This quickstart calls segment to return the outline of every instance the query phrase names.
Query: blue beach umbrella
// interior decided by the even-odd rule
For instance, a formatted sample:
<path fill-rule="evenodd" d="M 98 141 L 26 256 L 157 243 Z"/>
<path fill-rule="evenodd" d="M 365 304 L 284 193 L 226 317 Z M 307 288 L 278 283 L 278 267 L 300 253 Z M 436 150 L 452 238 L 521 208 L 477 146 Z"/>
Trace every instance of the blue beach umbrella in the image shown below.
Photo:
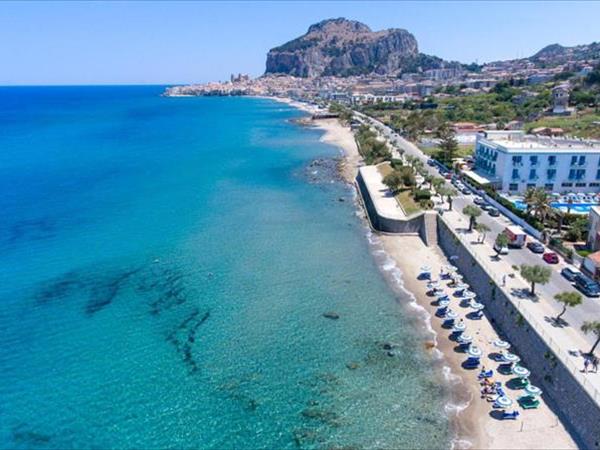
<path fill-rule="evenodd" d="M 474 345 L 472 345 L 467 352 L 468 356 L 474 358 L 480 358 L 483 354 L 482 350 L 478 347 Z"/>
<path fill-rule="evenodd" d="M 519 357 L 516 355 L 515 354 L 506 352 L 507 353 L 502 353 L 502 360 L 509 363 L 517 363 L 520 361 L 520 357 Z"/>
<path fill-rule="evenodd" d="M 511 406 L 513 401 L 509 398 L 505 396 L 499 396 L 495 401 L 495 406 L 502 408 L 506 408 Z"/>
<path fill-rule="evenodd" d="M 475 310 L 482 310 L 486 307 L 482 304 L 477 302 L 471 302 L 470 305 L 471 308 Z"/>
<path fill-rule="evenodd" d="M 467 334 L 463 334 L 456 340 L 461 344 L 470 344 L 473 340 L 472 336 Z"/>
<path fill-rule="evenodd" d="M 493 342 L 493 345 L 498 348 L 505 349 L 509 349 L 510 347 L 510 343 L 507 343 L 509 342 L 498 339 Z"/>
<path fill-rule="evenodd" d="M 458 322 L 460 323 L 456 323 L 453 327 L 453 331 L 456 332 L 462 332 L 466 330 L 466 325 L 462 322 Z"/>
<path fill-rule="evenodd" d="M 520 366 L 516 365 L 518 366 L 513 367 L 512 371 L 514 375 L 518 376 L 520 378 L 525 378 L 529 377 L 530 373 L 530 371 L 524 367 Z"/>
<path fill-rule="evenodd" d="M 542 394 L 542 390 L 540 388 L 530 384 L 525 387 L 525 392 L 530 395 L 533 396 L 537 396 Z"/>
<path fill-rule="evenodd" d="M 445 319 L 449 319 L 453 320 L 458 318 L 459 317 L 457 313 L 451 310 L 448 310 L 445 315 L 444 317 Z"/>
<path fill-rule="evenodd" d="M 449 300 L 441 300 L 438 302 L 438 306 L 441 308 L 447 308 L 449 306 L 450 302 Z"/>

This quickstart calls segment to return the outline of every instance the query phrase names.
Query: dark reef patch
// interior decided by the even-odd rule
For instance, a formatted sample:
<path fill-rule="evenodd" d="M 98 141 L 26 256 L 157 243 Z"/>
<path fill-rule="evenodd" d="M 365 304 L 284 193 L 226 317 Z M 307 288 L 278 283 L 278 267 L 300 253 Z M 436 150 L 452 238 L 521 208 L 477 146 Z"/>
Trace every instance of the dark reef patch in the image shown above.
<path fill-rule="evenodd" d="M 150 311 L 151 315 L 158 315 L 167 310 L 185 303 L 187 299 L 186 290 L 184 282 L 184 275 L 176 269 L 159 266 L 154 266 L 144 272 L 137 282 L 136 291 L 144 296 L 151 297 L 149 301 Z"/>
<path fill-rule="evenodd" d="M 23 240 L 30 240 L 28 241 L 48 239 L 54 237 L 56 234 L 56 221 L 49 217 L 43 217 L 43 218 L 24 220 L 19 221 L 15 223 L 9 228 L 7 242 L 10 244 L 15 244 Z"/>
<path fill-rule="evenodd" d="M 88 301 L 85 308 L 85 313 L 88 315 L 93 315 L 109 305 L 118 294 L 119 290 L 125 285 L 132 276 L 138 273 L 143 269 L 137 268 L 135 269 L 125 270 L 112 275 L 103 280 L 99 280 L 91 287 Z"/>
<path fill-rule="evenodd" d="M 196 341 L 196 336 L 199 328 L 207 321 L 210 316 L 210 310 L 201 315 L 199 310 L 195 309 L 172 331 L 166 335 L 167 342 L 171 343 L 176 349 L 177 353 L 181 356 L 183 361 L 189 369 L 190 374 L 196 373 L 200 367 L 195 359 L 192 351 L 193 345 Z"/>
<path fill-rule="evenodd" d="M 53 279 L 44 286 L 39 289 L 34 295 L 37 304 L 44 304 L 63 299 L 73 294 L 76 290 L 80 289 L 86 284 L 78 273 L 73 271 L 69 271 L 59 277 Z"/>
<path fill-rule="evenodd" d="M 30 448 L 33 447 L 46 447 L 51 440 L 52 436 L 37 432 L 33 431 L 28 428 L 26 424 L 21 424 L 11 429 L 12 439 L 15 443 L 20 445 L 24 445 Z"/>

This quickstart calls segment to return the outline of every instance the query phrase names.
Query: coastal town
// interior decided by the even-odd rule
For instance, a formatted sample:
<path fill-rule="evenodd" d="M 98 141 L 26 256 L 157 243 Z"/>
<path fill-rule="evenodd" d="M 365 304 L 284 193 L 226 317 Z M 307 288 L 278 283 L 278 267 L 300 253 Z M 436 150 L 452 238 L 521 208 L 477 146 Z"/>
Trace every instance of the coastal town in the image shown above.
<path fill-rule="evenodd" d="M 471 396 L 462 431 L 479 448 L 596 448 L 600 439 L 600 376 L 598 372 L 600 332 L 600 96 L 600 44 L 568 48 L 552 44 L 530 58 L 471 65 L 442 62 L 435 67 L 406 72 L 331 75 L 297 76 L 295 67 L 285 73 L 268 72 L 257 79 L 244 74 L 232 75 L 228 81 L 167 88 L 165 96 L 243 96 L 268 97 L 308 111 L 312 124 L 326 130 L 324 141 L 343 147 L 347 155 L 343 167 L 346 180 L 354 185 L 367 222 L 402 273 L 405 285 L 431 319 L 437 342 L 454 374 L 462 380 Z M 271 52 L 304 49 L 301 38 L 271 51 L 267 67 L 280 67 Z M 329 23 L 320 23 L 316 30 L 328 29 Z M 336 18 L 335 26 L 348 26 Z M 419 258 L 405 259 L 407 252 Z"/>

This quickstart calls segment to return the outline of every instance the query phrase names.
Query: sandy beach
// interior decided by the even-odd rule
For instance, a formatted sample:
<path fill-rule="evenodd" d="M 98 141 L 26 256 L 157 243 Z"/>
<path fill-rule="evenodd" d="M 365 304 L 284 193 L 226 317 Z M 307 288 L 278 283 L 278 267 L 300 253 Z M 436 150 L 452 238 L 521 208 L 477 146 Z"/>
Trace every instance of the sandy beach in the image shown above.
<path fill-rule="evenodd" d="M 465 354 L 457 350 L 457 344 L 449 339 L 451 331 L 442 327 L 442 320 L 434 316 L 436 308 L 433 304 L 434 298 L 427 296 L 426 282 L 417 280 L 419 269 L 424 263 L 432 268 L 433 279 L 437 278 L 441 267 L 450 263 L 438 247 L 426 247 L 418 236 L 378 236 L 385 250 L 394 260 L 401 271 L 405 289 L 414 295 L 418 304 L 427 310 L 431 316 L 431 326 L 437 334 L 437 348 L 443 353 L 445 362 L 452 374 L 457 375 L 462 379 L 462 388 L 470 399 L 469 405 L 454 418 L 458 434 L 455 447 L 462 448 L 517 449 L 556 449 L 577 448 L 575 443 L 555 414 L 543 400 L 539 408 L 525 411 L 518 407 L 521 416 L 516 420 L 499 420 L 490 403 L 480 397 L 480 386 L 477 376 L 479 370 L 466 370 L 461 365 L 466 359 Z M 468 333 L 474 337 L 473 343 L 483 350 L 482 366 L 494 370 L 494 380 L 502 382 L 503 386 L 514 376 L 500 374 L 495 370 L 498 364 L 487 356 L 499 350 L 491 343 L 499 337 L 485 316 L 480 320 L 470 320 L 464 316 L 470 309 L 460 307 L 457 303 L 453 310 L 463 318 L 467 326 Z M 515 401 L 522 391 L 507 389 L 508 395 Z"/>

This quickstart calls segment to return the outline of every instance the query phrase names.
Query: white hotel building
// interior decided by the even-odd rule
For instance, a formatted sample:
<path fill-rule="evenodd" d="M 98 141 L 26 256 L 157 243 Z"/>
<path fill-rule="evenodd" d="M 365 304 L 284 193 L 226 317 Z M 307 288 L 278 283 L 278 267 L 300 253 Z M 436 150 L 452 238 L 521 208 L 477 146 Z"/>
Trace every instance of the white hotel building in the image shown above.
<path fill-rule="evenodd" d="M 522 193 L 529 187 L 540 187 L 550 192 L 566 193 L 575 192 L 600 192 L 600 141 L 596 141 L 527 135 L 522 131 L 487 131 L 477 134 L 475 146 L 475 169 L 465 174 L 480 184 L 491 184 L 502 192 L 512 194 Z"/>

